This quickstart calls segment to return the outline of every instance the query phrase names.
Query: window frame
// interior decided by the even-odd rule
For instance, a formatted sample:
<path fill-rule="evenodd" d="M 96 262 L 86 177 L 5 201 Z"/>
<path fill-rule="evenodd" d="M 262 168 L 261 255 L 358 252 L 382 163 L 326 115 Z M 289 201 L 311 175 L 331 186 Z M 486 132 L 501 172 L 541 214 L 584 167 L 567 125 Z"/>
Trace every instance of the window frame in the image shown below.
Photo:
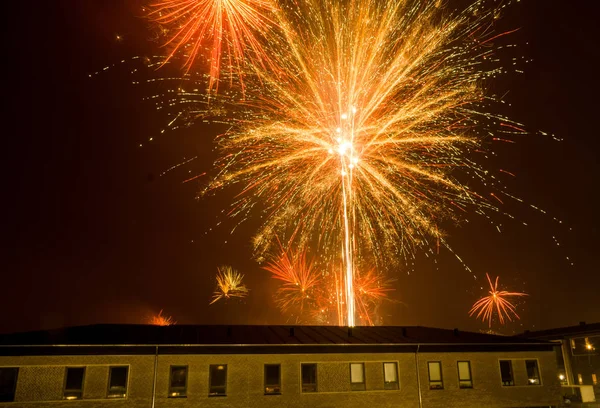
<path fill-rule="evenodd" d="M 429 389 L 432 390 L 443 390 L 444 388 L 443 373 L 441 361 L 428 361 L 427 364 L 428 369 Z M 431 376 L 431 364 L 438 364 L 439 367 L 440 379 L 439 381 L 436 380 L 432 381 Z M 439 387 L 435 386 L 438 382 L 439 383 Z M 436 384 L 432 384 L 432 383 L 436 383 Z"/>
<path fill-rule="evenodd" d="M 175 364 L 177 365 L 169 365 L 169 381 L 168 398 L 187 398 L 187 391 L 189 371 L 189 365 Z M 185 386 L 173 386 L 173 371 L 176 369 L 180 369 L 185 368 Z"/>
<path fill-rule="evenodd" d="M 267 363 L 269 364 L 264 364 L 264 394 L 267 395 L 281 395 L 281 364 L 279 363 Z M 269 384 L 267 380 L 267 367 L 278 367 L 278 383 L 276 384 Z M 268 391 L 267 388 L 270 387 L 274 387 L 272 386 L 277 387 L 277 391 Z"/>
<path fill-rule="evenodd" d="M 7 402 L 14 402 L 15 400 L 20 367 L 6 366 L 4 367 L 0 367 L 0 371 L 1 369 L 8 370 L 13 370 L 14 374 L 14 381 L 12 389 L 12 391 L 10 394 L 6 394 L 4 395 L 0 394 L 0 403 Z M 12 395 L 12 399 L 4 399 L 5 395 L 6 396 L 8 397 Z"/>
<path fill-rule="evenodd" d="M 209 386 L 208 395 L 210 397 L 227 397 L 228 368 L 228 364 L 209 364 L 209 375 L 208 388 Z M 214 366 L 218 370 L 220 369 L 217 367 L 222 367 L 225 374 L 225 380 L 223 386 L 215 386 L 212 384 L 213 378 L 213 374 L 212 370 Z M 223 392 L 214 392 L 212 388 L 223 388 Z"/>
<path fill-rule="evenodd" d="M 129 377 L 129 373 L 130 369 L 129 365 L 116 365 L 114 366 L 109 366 L 109 372 L 107 390 L 107 398 L 114 399 L 118 399 L 127 398 L 128 393 Z M 124 388 L 123 390 L 124 392 L 120 394 L 113 393 L 111 396 L 111 382 L 113 373 L 112 370 L 117 368 L 125 368 L 126 370 L 125 384 L 124 387 L 117 387 L 120 388 Z"/>
<path fill-rule="evenodd" d="M 459 387 L 461 389 L 473 389 L 473 377 L 471 365 L 471 361 L 469 360 L 458 360 L 457 363 L 457 371 Z M 460 363 L 467 363 L 469 379 L 465 379 L 461 378 Z M 468 382 L 471 384 L 467 385 L 463 385 L 462 382 Z"/>
<path fill-rule="evenodd" d="M 301 382 L 300 380 L 301 393 L 317 393 L 318 391 L 318 370 L 317 363 L 301 363 L 300 366 L 300 376 Z M 314 367 L 314 374 L 315 382 L 313 383 L 306 383 L 304 382 L 303 373 L 303 367 L 305 367 L 306 366 L 310 366 Z M 314 390 L 305 390 L 305 386 L 313 386 L 314 384 Z"/>
<path fill-rule="evenodd" d="M 66 366 L 65 369 L 64 379 L 63 386 L 63 400 L 79 400 L 84 398 L 84 394 L 86 371 L 86 366 Z M 80 389 L 67 389 L 68 377 L 70 369 L 82 369 L 81 385 Z"/>
<path fill-rule="evenodd" d="M 510 387 L 515 386 L 515 378 L 514 373 L 513 364 L 512 360 L 508 359 L 502 359 L 497 361 L 499 361 L 499 371 L 500 375 L 501 383 L 503 387 Z M 510 384 L 505 384 L 505 382 L 502 375 L 502 362 L 508 362 L 510 370 L 510 375 L 511 379 L 510 380 Z"/>
<path fill-rule="evenodd" d="M 383 362 L 382 366 L 383 370 L 384 388 L 386 390 L 398 390 L 400 389 L 399 384 L 399 377 L 398 362 Z M 385 371 L 386 364 L 390 364 L 393 365 L 395 371 L 396 381 L 386 381 L 386 369 Z"/>
<path fill-rule="evenodd" d="M 527 377 L 527 385 L 530 386 L 541 386 L 542 384 L 542 380 L 541 376 L 540 365 L 538 359 L 532 359 L 534 358 L 530 359 L 525 359 L 525 366 Z M 534 362 L 535 364 L 535 368 L 537 375 L 537 383 L 531 382 L 530 379 L 531 381 L 527 367 L 527 363 L 530 362 Z"/>
<path fill-rule="evenodd" d="M 350 386 L 352 391 L 365 391 L 366 389 L 366 382 L 365 363 L 363 362 L 351 362 L 350 364 L 349 362 Z M 359 366 L 361 367 L 362 375 L 362 380 L 361 382 L 357 382 L 353 381 L 352 374 L 352 367 L 354 366 Z"/>

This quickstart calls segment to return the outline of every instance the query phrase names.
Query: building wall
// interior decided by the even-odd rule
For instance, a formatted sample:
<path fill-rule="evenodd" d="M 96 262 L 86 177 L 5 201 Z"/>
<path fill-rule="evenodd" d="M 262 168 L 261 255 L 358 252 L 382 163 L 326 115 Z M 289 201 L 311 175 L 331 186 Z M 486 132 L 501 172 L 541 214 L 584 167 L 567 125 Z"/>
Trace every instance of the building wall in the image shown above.
<path fill-rule="evenodd" d="M 236 354 L 206 355 L 158 355 L 158 362 L 155 408 L 181 407 L 288 407 L 357 408 L 384 407 L 413 408 L 419 406 L 415 353 L 379 353 L 375 354 L 275 354 L 253 355 Z M 421 385 L 423 408 L 447 407 L 476 408 L 549 406 L 558 405 L 560 396 L 554 353 L 550 351 L 499 353 L 484 352 L 462 353 L 419 353 L 419 378 Z M 20 371 L 14 403 L 0 403 L 0 408 L 4 406 L 30 408 L 61 407 L 151 407 L 154 369 L 154 355 L 141 356 L 72 356 L 0 357 L 0 366 L 19 366 Z M 62 401 L 62 394 L 66 366 L 77 366 L 85 365 L 84 400 Z M 106 399 L 109 365 L 130 365 L 127 399 Z M 188 365 L 187 398 L 168 398 L 170 365 Z M 209 369 L 210 364 L 227 364 L 227 397 L 208 397 Z M 264 364 L 281 364 L 281 395 L 264 395 Z M 317 363 L 318 393 L 301 393 L 300 363 Z M 366 391 L 350 391 L 349 362 L 365 363 Z M 383 362 L 398 362 L 400 390 L 384 390 L 383 375 Z M 429 390 L 427 361 L 442 361 L 444 390 Z M 458 389 L 457 364 L 459 360 L 470 360 L 474 389 Z M 502 387 L 498 359 L 513 359 L 516 387 Z M 526 359 L 538 358 L 542 382 L 541 386 L 528 386 L 524 363 Z"/>

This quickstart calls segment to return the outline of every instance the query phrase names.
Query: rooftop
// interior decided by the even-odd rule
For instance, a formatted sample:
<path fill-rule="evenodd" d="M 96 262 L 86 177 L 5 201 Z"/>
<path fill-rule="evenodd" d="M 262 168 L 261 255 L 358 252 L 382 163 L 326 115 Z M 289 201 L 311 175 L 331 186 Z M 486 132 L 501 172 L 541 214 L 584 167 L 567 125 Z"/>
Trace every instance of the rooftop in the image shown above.
<path fill-rule="evenodd" d="M 564 339 L 564 338 L 585 336 L 594 335 L 600 335 L 600 323 L 587 324 L 581 321 L 579 325 L 538 331 L 527 331 L 519 335 L 519 337 L 532 339 L 553 340 Z"/>
<path fill-rule="evenodd" d="M 165 326 L 98 324 L 94 325 L 72 327 L 46 331 L 38 331 L 0 335 L 0 346 L 15 345 L 41 346 L 64 345 L 362 345 L 461 344 L 481 345 L 490 344 L 541 344 L 546 342 L 519 337 L 512 337 L 462 331 L 414 326 L 403 327 L 395 326 L 363 326 L 351 328 L 335 326 L 260 326 L 238 325 L 233 326 L 217 325 L 210 326 L 182 325 Z"/>

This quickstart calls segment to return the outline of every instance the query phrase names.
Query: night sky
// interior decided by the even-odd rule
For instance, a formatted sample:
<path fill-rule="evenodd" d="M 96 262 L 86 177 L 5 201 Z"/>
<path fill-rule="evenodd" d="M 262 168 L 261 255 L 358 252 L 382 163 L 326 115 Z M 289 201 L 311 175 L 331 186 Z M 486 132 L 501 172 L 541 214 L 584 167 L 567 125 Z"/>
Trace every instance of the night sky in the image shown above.
<path fill-rule="evenodd" d="M 5 238 L 0 299 L 0 333 L 96 323 L 138 323 L 162 309 L 180 324 L 285 324 L 291 321 L 276 308 L 272 295 L 277 285 L 251 258 L 252 222 L 230 235 L 230 223 L 219 215 L 229 205 L 227 194 L 200 201 L 195 198 L 205 179 L 182 184 L 187 177 L 209 171 L 215 157 L 212 140 L 223 128 L 201 125 L 160 135 L 164 122 L 148 104 L 140 104 L 141 93 L 135 90 L 123 70 L 89 78 L 89 74 L 128 57 L 160 54 L 141 15 L 140 0 L 57 0 L 17 5 L 5 15 L 9 26 L 4 36 L 5 54 L 3 135 L 5 160 L 3 204 Z M 444 249 L 435 260 L 418 255 L 414 267 L 389 272 L 397 279 L 392 297 L 400 302 L 386 304 L 382 309 L 383 323 L 478 330 L 488 327 L 467 314 L 472 303 L 486 291 L 485 272 L 498 276 L 506 288 L 531 295 L 518 305 L 522 319 L 497 330 L 505 334 L 600 321 L 600 270 L 596 255 L 599 244 L 598 147 L 600 32 L 597 20 L 600 8 L 596 1 L 522 0 L 504 16 L 504 27 L 521 28 L 509 41 L 519 45 L 521 54 L 533 60 L 522 75 L 508 74 L 493 84 L 497 92 L 508 91 L 505 100 L 513 104 L 506 113 L 532 130 L 542 130 L 563 139 L 562 143 L 534 133 L 498 150 L 500 165 L 518 176 L 505 182 L 513 194 L 548 211 L 546 215 L 512 203 L 507 209 L 517 220 L 501 219 L 503 234 L 475 214 L 469 223 L 448 228 L 450 245 L 481 279 L 477 281 Z M 228 264 L 245 273 L 250 294 L 244 302 L 229 301 L 209 306 L 217 265 Z M 197 159 L 162 176 L 163 171 L 193 156 Z"/>

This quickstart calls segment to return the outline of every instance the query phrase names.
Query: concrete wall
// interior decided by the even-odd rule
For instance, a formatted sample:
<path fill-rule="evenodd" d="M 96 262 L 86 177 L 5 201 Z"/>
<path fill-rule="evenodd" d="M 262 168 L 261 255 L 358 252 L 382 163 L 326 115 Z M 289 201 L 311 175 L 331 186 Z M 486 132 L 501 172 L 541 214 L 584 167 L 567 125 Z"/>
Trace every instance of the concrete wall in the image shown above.
<path fill-rule="evenodd" d="M 156 388 L 156 408 L 183 407 L 278 407 L 367 408 L 384 407 L 413 408 L 419 406 L 415 353 L 379 353 L 375 354 L 294 354 L 246 355 L 242 354 L 202 355 L 159 355 Z M 553 352 L 549 352 L 475 353 L 419 353 L 419 378 L 421 385 L 423 407 L 478 407 L 522 407 L 558 405 L 561 393 L 556 373 L 556 360 Z M 0 403 L 0 408 L 5 406 L 29 408 L 54 407 L 135 407 L 151 407 L 154 369 L 154 355 L 141 356 L 82 356 L 0 357 L 0 366 L 19 366 L 20 370 L 14 403 Z M 66 366 L 77 366 L 85 365 L 84 400 L 62 401 L 62 393 Z M 126 399 L 106 399 L 109 365 L 130 365 L 128 395 Z M 170 365 L 188 365 L 187 398 L 168 398 Z M 208 397 L 209 368 L 210 364 L 227 364 L 227 397 Z M 264 395 L 264 364 L 281 364 L 281 395 Z M 301 393 L 300 363 L 317 363 L 318 393 Z M 349 362 L 365 363 L 366 391 L 350 391 Z M 383 375 L 383 362 L 398 362 L 400 390 L 384 390 Z M 442 361 L 444 390 L 429 390 L 427 361 Z M 458 389 L 457 364 L 459 360 L 470 360 L 474 389 Z M 538 359 L 542 381 L 541 386 L 526 386 L 527 382 L 524 359 Z M 502 387 L 499 366 L 499 359 L 512 359 L 516 386 Z"/>

